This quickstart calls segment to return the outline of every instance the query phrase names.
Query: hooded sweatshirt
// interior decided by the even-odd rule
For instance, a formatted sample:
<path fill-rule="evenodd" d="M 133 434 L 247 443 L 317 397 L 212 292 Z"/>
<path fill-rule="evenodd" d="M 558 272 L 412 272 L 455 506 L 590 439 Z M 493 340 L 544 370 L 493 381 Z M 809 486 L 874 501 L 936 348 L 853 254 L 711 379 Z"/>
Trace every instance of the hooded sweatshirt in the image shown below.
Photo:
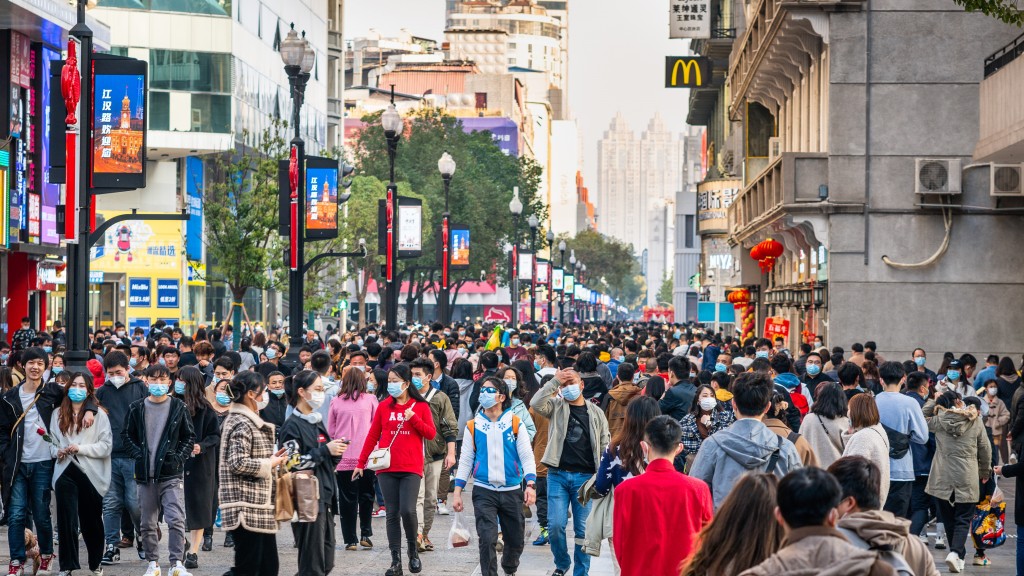
<path fill-rule="evenodd" d="M 879 558 L 879 552 L 858 549 L 847 541 L 837 530 L 823 526 L 811 526 L 792 530 L 788 533 L 781 549 L 760 564 L 743 572 L 739 576 L 879 576 L 896 573 L 892 567 Z"/>
<path fill-rule="evenodd" d="M 900 553 L 917 576 L 938 576 L 939 572 L 926 545 L 916 537 L 911 538 L 909 534 L 910 521 L 897 517 L 889 512 L 881 510 L 866 510 L 846 515 L 836 525 L 842 533 L 847 536 L 851 534 L 867 543 L 871 549 L 887 549 Z"/>
<path fill-rule="evenodd" d="M 988 479 L 991 473 L 991 444 L 977 411 L 973 406 L 947 409 L 937 405 L 930 399 L 923 409 L 928 422 L 929 430 L 935 434 L 936 450 L 925 492 L 949 502 L 955 494 L 955 502 L 977 502 L 980 498 L 979 479 Z"/>
<path fill-rule="evenodd" d="M 690 470 L 690 476 L 703 480 L 711 487 L 716 510 L 720 506 L 740 476 L 749 471 L 766 471 L 773 452 L 781 450 L 774 472 L 780 478 L 790 471 L 802 466 L 800 456 L 792 443 L 777 435 L 759 420 L 752 418 L 742 418 L 726 429 L 711 435 L 702 443 Z"/>
<path fill-rule="evenodd" d="M 805 416 L 813 403 L 813 399 L 808 389 L 800 381 L 796 374 L 790 373 L 783 373 L 776 376 L 773 383 L 783 386 L 791 394 L 793 402 L 800 411 L 801 418 Z"/>

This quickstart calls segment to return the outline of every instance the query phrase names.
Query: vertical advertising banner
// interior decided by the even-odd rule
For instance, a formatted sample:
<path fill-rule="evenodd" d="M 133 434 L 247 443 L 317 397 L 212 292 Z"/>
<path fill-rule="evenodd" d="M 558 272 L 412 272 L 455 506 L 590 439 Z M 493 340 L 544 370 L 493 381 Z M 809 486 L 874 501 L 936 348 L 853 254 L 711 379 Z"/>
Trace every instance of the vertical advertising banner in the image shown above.
<path fill-rule="evenodd" d="M 336 238 L 338 234 L 338 187 L 339 173 L 337 160 L 317 157 L 307 157 L 306 162 L 305 181 L 306 200 L 305 231 L 307 239 L 327 239 Z"/>
<path fill-rule="evenodd" d="M 575 284 L 574 277 L 571 273 L 564 276 L 563 289 L 565 293 L 571 296 L 575 295 Z"/>
<path fill-rule="evenodd" d="M 550 262 L 538 260 L 537 263 L 537 285 L 547 285 L 549 276 L 549 272 Z"/>
<path fill-rule="evenodd" d="M 111 58 L 94 60 L 93 78 L 94 86 L 92 106 L 93 113 L 92 140 L 92 186 L 104 188 L 137 188 L 145 186 L 146 94 L 146 63 L 135 59 Z"/>
<path fill-rule="evenodd" d="M 534 255 L 531 251 L 522 250 L 519 252 L 520 260 L 518 270 L 518 277 L 520 281 L 531 281 L 533 276 L 533 261 Z"/>
<path fill-rule="evenodd" d="M 564 275 L 564 270 L 561 268 L 554 268 L 552 271 L 552 291 L 559 292 L 563 291 Z"/>
<path fill-rule="evenodd" d="M 468 269 L 470 261 L 470 231 L 468 228 L 452 225 L 450 232 L 449 250 L 450 258 L 450 267 L 453 269 Z"/>
<path fill-rule="evenodd" d="M 199 263 L 204 262 L 203 235 L 204 218 L 203 199 L 203 191 L 205 174 L 203 160 L 197 157 L 186 157 L 186 197 L 189 219 L 186 224 L 185 245 L 187 258 L 190 262 Z"/>
<path fill-rule="evenodd" d="M 50 172 L 47 168 L 51 166 L 50 151 L 50 140 L 51 76 L 49 72 L 50 61 L 61 59 L 60 53 L 43 46 L 41 49 L 42 67 L 38 77 L 40 81 L 39 95 L 41 106 L 39 110 L 43 124 L 39 132 L 40 144 L 38 148 L 39 152 L 40 163 L 43 169 L 37 171 L 40 182 L 41 197 L 42 243 L 47 244 L 59 244 L 60 238 L 58 234 L 56 213 L 57 207 L 60 203 L 60 186 L 50 182 Z M 61 157 L 59 162 L 63 164 L 65 158 Z"/>
<path fill-rule="evenodd" d="M 397 239 L 398 243 L 397 249 L 399 258 L 411 258 L 418 257 L 422 252 L 422 200 L 408 197 L 398 197 Z"/>

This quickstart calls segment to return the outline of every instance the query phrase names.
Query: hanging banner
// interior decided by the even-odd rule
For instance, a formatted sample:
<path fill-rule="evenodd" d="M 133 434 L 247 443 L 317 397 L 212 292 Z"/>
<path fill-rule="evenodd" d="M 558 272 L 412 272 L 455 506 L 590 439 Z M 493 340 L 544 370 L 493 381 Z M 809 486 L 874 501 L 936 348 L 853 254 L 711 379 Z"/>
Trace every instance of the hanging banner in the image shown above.
<path fill-rule="evenodd" d="M 711 17 L 708 0 L 669 0 L 669 7 L 670 30 L 669 39 L 707 39 L 711 37 Z"/>
<path fill-rule="evenodd" d="M 398 216 L 397 221 L 398 247 L 398 258 L 416 258 L 422 253 L 422 200 L 409 197 L 398 197 Z"/>
<path fill-rule="evenodd" d="M 461 270 L 468 269 L 470 264 L 470 231 L 467 227 L 452 224 L 450 228 L 450 237 L 449 241 L 450 253 L 450 268 L 454 270 Z"/>
<path fill-rule="evenodd" d="M 549 281 L 550 262 L 543 260 L 538 259 L 537 264 L 537 285 L 547 285 Z"/>
<path fill-rule="evenodd" d="M 521 281 L 531 281 L 533 277 L 533 260 L 534 256 L 533 252 L 522 250 L 519 253 L 518 279 Z"/>
<path fill-rule="evenodd" d="M 575 282 L 574 275 L 570 274 L 566 274 L 564 277 L 563 286 L 563 291 L 571 297 L 575 295 Z"/>
<path fill-rule="evenodd" d="M 564 274 L 564 270 L 561 268 L 554 268 L 552 271 L 552 290 L 555 292 L 563 292 Z"/>
<path fill-rule="evenodd" d="M 773 340 L 777 337 L 788 339 L 790 331 L 790 321 L 779 317 L 770 317 L 765 320 L 764 336 L 766 339 Z"/>

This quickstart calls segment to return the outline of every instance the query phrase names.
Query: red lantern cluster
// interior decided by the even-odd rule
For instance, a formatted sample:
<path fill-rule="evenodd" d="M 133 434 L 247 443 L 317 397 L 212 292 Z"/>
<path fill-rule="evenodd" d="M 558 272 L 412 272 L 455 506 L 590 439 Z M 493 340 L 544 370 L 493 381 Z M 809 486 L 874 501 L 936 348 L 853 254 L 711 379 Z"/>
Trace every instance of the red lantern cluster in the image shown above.
<path fill-rule="evenodd" d="M 740 316 L 739 326 L 740 326 L 741 337 L 745 339 L 753 336 L 755 308 L 751 301 L 750 290 L 743 288 L 731 292 L 726 296 L 727 301 L 733 304 L 736 311 Z"/>
<path fill-rule="evenodd" d="M 781 256 L 784 251 L 784 246 L 779 242 L 769 238 L 754 246 L 750 252 L 751 258 L 758 261 L 760 267 L 763 273 L 769 273 L 773 270 L 776 260 Z"/>

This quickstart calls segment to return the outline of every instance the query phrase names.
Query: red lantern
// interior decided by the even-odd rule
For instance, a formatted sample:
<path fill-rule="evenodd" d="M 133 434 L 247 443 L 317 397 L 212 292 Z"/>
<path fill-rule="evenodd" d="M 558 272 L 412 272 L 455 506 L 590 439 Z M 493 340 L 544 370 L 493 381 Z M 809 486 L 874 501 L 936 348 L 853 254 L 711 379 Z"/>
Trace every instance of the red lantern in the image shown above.
<path fill-rule="evenodd" d="M 759 265 L 763 273 L 769 273 L 773 270 L 775 262 L 784 252 L 784 246 L 780 243 L 770 238 L 768 238 L 757 245 L 751 252 L 752 258 L 754 255 L 754 251 L 757 250 Z"/>
<path fill-rule="evenodd" d="M 759 262 L 762 258 L 762 249 L 761 244 L 756 244 L 750 251 L 750 257 L 754 260 Z"/>

